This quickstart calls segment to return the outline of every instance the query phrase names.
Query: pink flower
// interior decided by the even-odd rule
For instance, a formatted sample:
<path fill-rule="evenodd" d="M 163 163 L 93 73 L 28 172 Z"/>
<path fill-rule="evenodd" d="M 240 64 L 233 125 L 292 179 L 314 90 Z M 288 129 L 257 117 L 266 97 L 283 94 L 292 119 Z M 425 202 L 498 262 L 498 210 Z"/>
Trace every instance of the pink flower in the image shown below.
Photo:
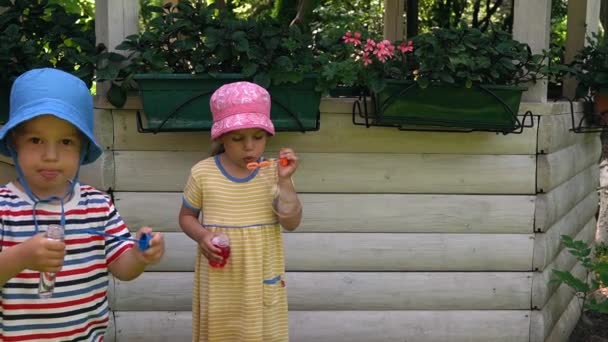
<path fill-rule="evenodd" d="M 411 52 L 413 52 L 414 51 L 413 42 L 409 40 L 406 46 L 405 42 L 401 42 L 401 43 L 398 48 L 402 53 Z"/>
<path fill-rule="evenodd" d="M 359 32 L 355 32 L 353 37 L 351 32 L 349 31 L 348 30 L 342 38 L 346 44 L 352 44 L 356 46 L 361 44 L 361 43 L 360 39 L 361 35 Z"/>
<path fill-rule="evenodd" d="M 376 45 L 375 41 L 369 38 L 368 38 L 365 46 L 364 51 L 373 51 Z"/>
<path fill-rule="evenodd" d="M 388 59 L 392 58 L 394 56 L 394 52 L 395 48 L 391 42 L 387 40 L 384 40 L 376 44 L 376 49 L 373 53 L 377 57 L 379 61 L 384 62 Z"/>
<path fill-rule="evenodd" d="M 372 61 L 370 57 L 369 56 L 369 52 L 364 52 L 361 58 L 362 58 L 364 65 L 365 66 L 369 66 L 367 65 L 372 64 Z"/>

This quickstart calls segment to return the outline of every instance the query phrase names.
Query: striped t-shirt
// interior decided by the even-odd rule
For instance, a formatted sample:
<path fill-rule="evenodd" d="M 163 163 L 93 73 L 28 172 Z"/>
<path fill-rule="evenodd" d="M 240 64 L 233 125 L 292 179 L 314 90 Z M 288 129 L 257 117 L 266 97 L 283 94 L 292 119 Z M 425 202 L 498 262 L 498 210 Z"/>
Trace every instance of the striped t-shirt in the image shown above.
<path fill-rule="evenodd" d="M 65 231 L 66 254 L 63 267 L 57 274 L 54 292 L 51 298 L 41 299 L 38 295 L 39 272 L 26 269 L 7 282 L 0 290 L 0 341 L 6 342 L 19 341 L 102 341 L 108 324 L 109 312 L 107 296 L 108 282 L 108 265 L 133 246 L 133 242 L 127 242 L 111 237 L 105 237 L 94 234 L 93 230 L 121 236 L 130 236 L 129 231 L 108 197 L 103 193 L 90 186 L 77 184 L 72 197 L 64 206 L 66 218 Z M 23 242 L 35 234 L 33 211 L 33 201 L 12 183 L 0 187 L 0 250 L 5 250 Z M 48 224 L 60 224 L 61 206 L 45 203 L 41 203 L 36 206 L 36 215 L 39 231 L 45 231 Z"/>

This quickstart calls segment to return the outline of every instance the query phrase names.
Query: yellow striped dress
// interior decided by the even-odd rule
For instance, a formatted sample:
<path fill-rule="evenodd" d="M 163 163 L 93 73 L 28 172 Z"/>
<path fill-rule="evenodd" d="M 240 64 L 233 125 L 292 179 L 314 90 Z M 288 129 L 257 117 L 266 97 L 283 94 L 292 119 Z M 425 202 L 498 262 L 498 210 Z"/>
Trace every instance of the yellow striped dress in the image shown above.
<path fill-rule="evenodd" d="M 199 248 L 196 259 L 193 298 L 193 341 L 230 342 L 242 341 L 254 342 L 288 341 L 288 315 L 285 279 L 283 245 L 281 230 L 276 216 L 272 210 L 272 190 L 276 180 L 276 165 L 254 171 L 251 175 L 245 178 L 235 178 L 228 174 L 221 165 L 216 155 L 194 165 L 184 191 L 184 204 L 193 209 L 202 211 L 202 224 L 209 230 L 226 233 L 230 239 L 231 253 L 225 268 L 211 268 Z"/>

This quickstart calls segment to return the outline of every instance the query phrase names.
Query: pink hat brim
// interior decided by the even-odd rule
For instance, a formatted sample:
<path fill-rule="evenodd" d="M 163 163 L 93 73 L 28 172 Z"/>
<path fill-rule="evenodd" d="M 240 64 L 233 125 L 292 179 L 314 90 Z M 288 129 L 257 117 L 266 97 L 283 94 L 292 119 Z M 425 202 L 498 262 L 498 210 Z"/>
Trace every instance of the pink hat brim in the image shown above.
<path fill-rule="evenodd" d="M 214 123 L 211 129 L 211 139 L 214 140 L 224 134 L 235 130 L 251 128 L 259 128 L 264 130 L 270 134 L 275 136 L 275 129 L 271 120 L 266 116 L 256 113 L 241 113 L 239 114 L 232 115 Z"/>

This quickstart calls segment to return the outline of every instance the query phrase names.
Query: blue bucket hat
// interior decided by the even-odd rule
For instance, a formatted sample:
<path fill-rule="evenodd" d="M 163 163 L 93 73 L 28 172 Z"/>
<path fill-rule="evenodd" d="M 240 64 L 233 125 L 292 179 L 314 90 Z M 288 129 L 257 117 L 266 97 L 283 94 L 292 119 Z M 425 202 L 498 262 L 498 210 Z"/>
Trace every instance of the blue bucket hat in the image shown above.
<path fill-rule="evenodd" d="M 94 134 L 93 100 L 88 88 L 82 80 L 66 72 L 50 68 L 41 68 L 28 71 L 19 76 L 14 82 L 11 90 L 9 120 L 0 131 L 0 153 L 6 156 L 12 156 L 8 142 L 8 135 L 9 131 L 22 123 L 42 115 L 51 115 L 68 122 L 75 126 L 88 139 L 88 143 L 82 144 L 86 150 L 82 151 L 82 165 L 94 162 L 102 154 L 102 149 L 96 141 Z"/>

